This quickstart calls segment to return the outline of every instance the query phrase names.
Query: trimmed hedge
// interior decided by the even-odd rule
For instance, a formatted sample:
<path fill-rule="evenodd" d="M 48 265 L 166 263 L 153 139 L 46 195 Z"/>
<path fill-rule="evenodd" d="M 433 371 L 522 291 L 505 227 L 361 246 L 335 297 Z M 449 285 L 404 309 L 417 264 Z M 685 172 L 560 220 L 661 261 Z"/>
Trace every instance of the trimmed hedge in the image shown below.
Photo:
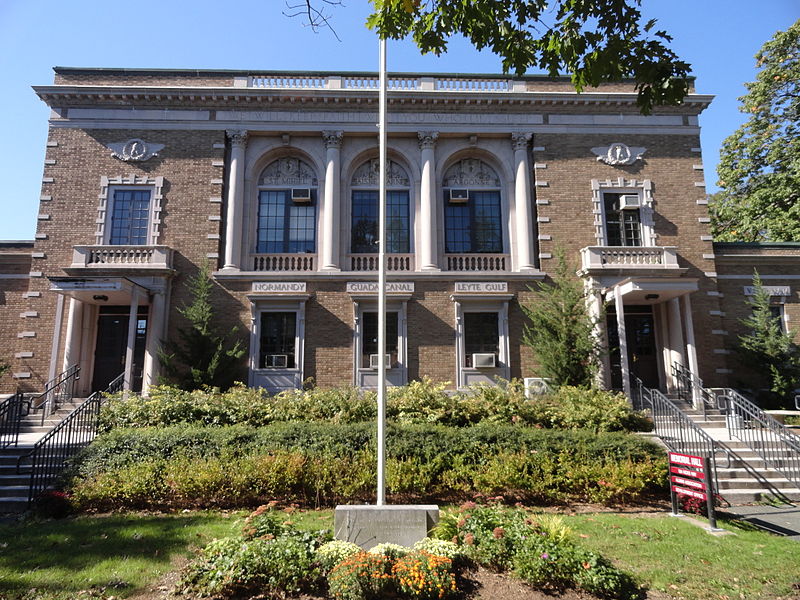
<path fill-rule="evenodd" d="M 483 424 L 511 424 L 569 429 L 584 428 L 596 431 L 627 431 L 650 430 L 651 424 L 641 414 L 631 410 L 623 395 L 605 391 L 563 387 L 550 396 L 527 399 L 518 380 L 491 385 L 475 385 L 466 392 L 447 393 L 444 384 L 436 384 L 426 379 L 388 390 L 387 419 L 398 424 L 434 424 L 461 427 Z M 289 391 L 270 396 L 261 389 L 253 389 L 238 385 L 224 393 L 213 390 L 197 390 L 189 392 L 170 387 L 152 387 L 149 397 L 130 396 L 127 400 L 118 395 L 104 405 L 101 412 L 101 430 L 107 431 L 120 427 L 166 426 L 181 423 L 190 423 L 219 426 L 239 424 L 262 426 L 278 422 L 358 423 L 375 421 L 377 410 L 375 393 L 351 388 L 338 388 Z"/>
<path fill-rule="evenodd" d="M 120 429 L 101 436 L 78 456 L 72 467 L 70 491 L 79 508 L 214 507 L 250 506 L 274 499 L 318 506 L 369 500 L 374 496 L 375 463 L 374 426 L 369 424 L 338 425 L 297 423 L 272 425 L 264 428 L 178 426 L 148 429 Z M 636 501 L 664 486 L 666 468 L 662 449 L 647 441 L 629 434 L 547 430 L 493 425 L 459 428 L 417 425 L 387 428 L 387 482 L 389 494 L 425 499 L 452 500 L 472 497 L 476 493 L 547 503 L 586 501 L 610 503 Z"/>

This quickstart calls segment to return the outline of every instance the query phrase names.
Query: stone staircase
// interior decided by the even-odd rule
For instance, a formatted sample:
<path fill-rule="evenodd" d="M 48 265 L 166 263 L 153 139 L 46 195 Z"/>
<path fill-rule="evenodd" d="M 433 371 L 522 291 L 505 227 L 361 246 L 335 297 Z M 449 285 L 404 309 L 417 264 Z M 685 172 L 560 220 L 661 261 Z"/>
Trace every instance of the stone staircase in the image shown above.
<path fill-rule="evenodd" d="M 771 500 L 800 501 L 800 489 L 786 479 L 779 472 L 765 468 L 765 461 L 748 445 L 730 436 L 726 426 L 726 416 L 716 409 L 707 409 L 705 417 L 701 411 L 675 397 L 671 397 L 672 402 L 713 439 L 732 452 L 732 458 L 728 459 L 721 455 L 717 456 L 718 493 L 733 506 Z"/>
<path fill-rule="evenodd" d="M 41 439 L 76 408 L 84 400 L 76 398 L 71 401 L 61 404 L 58 409 L 42 423 L 40 411 L 33 411 L 22 420 L 18 445 L 0 449 L 0 514 L 22 512 L 27 508 L 31 471 L 31 464 L 30 459 L 23 459 L 17 470 L 18 460 L 32 449 L 35 443 Z"/>

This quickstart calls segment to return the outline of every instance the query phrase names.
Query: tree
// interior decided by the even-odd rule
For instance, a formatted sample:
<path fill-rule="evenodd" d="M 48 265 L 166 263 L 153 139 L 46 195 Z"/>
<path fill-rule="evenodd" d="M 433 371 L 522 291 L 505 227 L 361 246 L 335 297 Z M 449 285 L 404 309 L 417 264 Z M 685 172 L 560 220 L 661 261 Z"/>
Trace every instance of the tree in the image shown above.
<path fill-rule="evenodd" d="M 236 327 L 226 336 L 219 335 L 213 328 L 214 316 L 214 308 L 211 302 L 211 294 L 214 284 L 210 276 L 210 270 L 207 262 L 197 274 L 186 281 L 186 286 L 192 298 L 191 304 L 182 307 L 177 310 L 188 322 L 188 326 L 178 328 L 179 342 L 166 341 L 158 353 L 164 373 L 162 380 L 187 390 L 193 390 L 204 386 L 217 387 L 225 389 L 232 385 L 240 368 L 238 361 L 246 353 L 238 339 L 232 345 L 228 338 L 235 335 Z"/>
<path fill-rule="evenodd" d="M 410 36 L 423 53 L 431 52 L 437 55 L 447 51 L 448 39 L 457 34 L 464 35 L 478 50 L 487 48 L 501 58 L 504 72 L 524 75 L 532 66 L 554 76 L 569 72 L 576 91 L 606 83 L 632 79 L 637 93 L 637 102 L 642 112 L 648 114 L 654 106 L 679 104 L 689 91 L 690 65 L 684 62 L 666 45 L 672 39 L 665 31 L 655 29 L 655 19 L 642 23 L 641 0 L 469 0 L 371 0 L 374 10 L 366 22 L 368 26 L 386 39 L 400 39 Z M 329 27 L 329 16 L 322 9 L 340 4 L 337 0 L 307 0 L 299 4 L 286 3 L 297 14 L 302 14 L 312 28 Z"/>
<path fill-rule="evenodd" d="M 759 275 L 755 271 L 753 279 L 753 295 L 748 298 L 748 303 L 752 309 L 752 314 L 740 321 L 749 331 L 739 337 L 738 353 L 743 364 L 751 374 L 750 382 L 763 404 L 787 404 L 793 392 L 800 384 L 800 348 L 793 342 L 794 332 L 784 331 L 780 319 L 775 316 L 771 310 L 769 291 L 764 289 Z M 760 390 L 769 389 L 771 394 L 764 395 Z"/>
<path fill-rule="evenodd" d="M 591 386 L 599 366 L 600 345 L 594 333 L 598 320 L 589 316 L 587 308 L 588 295 L 581 280 L 575 277 L 568 267 L 563 251 L 559 250 L 557 256 L 557 267 L 551 275 L 552 283 L 538 282 L 536 288 L 531 288 L 535 293 L 534 299 L 522 307 L 529 321 L 524 330 L 523 343 L 531 348 L 538 365 L 537 374 L 549 378 L 557 385 Z"/>
<path fill-rule="evenodd" d="M 723 142 L 718 169 L 720 192 L 711 202 L 712 228 L 715 238 L 721 241 L 800 241 L 800 20 L 784 31 L 780 31 L 766 43 L 755 57 L 760 70 L 754 82 L 746 84 L 748 93 L 740 99 L 741 111 L 750 115 L 749 120 Z"/>

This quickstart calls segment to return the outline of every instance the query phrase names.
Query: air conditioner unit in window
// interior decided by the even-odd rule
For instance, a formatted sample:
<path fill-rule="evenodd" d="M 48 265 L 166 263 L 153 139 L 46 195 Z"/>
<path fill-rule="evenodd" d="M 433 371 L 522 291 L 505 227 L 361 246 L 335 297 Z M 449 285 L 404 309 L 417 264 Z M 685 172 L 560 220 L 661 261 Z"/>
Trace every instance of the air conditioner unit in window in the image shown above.
<path fill-rule="evenodd" d="M 369 361 L 369 369 L 379 369 L 379 354 L 370 354 Z M 385 363 L 386 369 L 391 369 L 391 358 L 390 354 L 385 354 Z"/>
<path fill-rule="evenodd" d="M 620 195 L 620 210 L 632 209 L 636 209 L 640 208 L 641 204 L 639 195 L 634 194 L 630 195 Z"/>
<path fill-rule="evenodd" d="M 311 188 L 293 188 L 291 191 L 291 198 L 293 202 L 300 203 L 306 203 L 311 201 Z"/>
<path fill-rule="evenodd" d="M 493 368 L 496 366 L 495 361 L 495 353 L 473 353 L 472 356 L 472 364 L 473 368 Z"/>
<path fill-rule="evenodd" d="M 288 363 L 288 355 L 284 354 L 272 354 L 270 355 L 266 355 L 265 362 L 265 368 L 286 368 Z"/>
<path fill-rule="evenodd" d="M 449 199 L 450 203 L 467 203 L 469 199 L 469 191 L 466 189 L 449 189 Z"/>
<path fill-rule="evenodd" d="M 531 377 L 529 378 L 524 378 L 524 392 L 526 397 L 529 398 L 536 395 L 542 395 L 550 393 L 552 389 L 547 378 L 539 378 Z"/>

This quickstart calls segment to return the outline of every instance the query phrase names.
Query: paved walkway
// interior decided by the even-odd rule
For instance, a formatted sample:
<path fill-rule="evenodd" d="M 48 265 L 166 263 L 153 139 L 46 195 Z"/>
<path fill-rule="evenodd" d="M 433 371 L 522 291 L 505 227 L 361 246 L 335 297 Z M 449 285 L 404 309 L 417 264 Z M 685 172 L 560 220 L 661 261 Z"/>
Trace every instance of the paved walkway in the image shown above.
<path fill-rule="evenodd" d="M 800 542 L 800 506 L 792 505 L 776 507 L 767 505 L 753 505 L 749 506 L 735 506 L 719 511 L 770 532 L 785 536 L 796 541 Z"/>

